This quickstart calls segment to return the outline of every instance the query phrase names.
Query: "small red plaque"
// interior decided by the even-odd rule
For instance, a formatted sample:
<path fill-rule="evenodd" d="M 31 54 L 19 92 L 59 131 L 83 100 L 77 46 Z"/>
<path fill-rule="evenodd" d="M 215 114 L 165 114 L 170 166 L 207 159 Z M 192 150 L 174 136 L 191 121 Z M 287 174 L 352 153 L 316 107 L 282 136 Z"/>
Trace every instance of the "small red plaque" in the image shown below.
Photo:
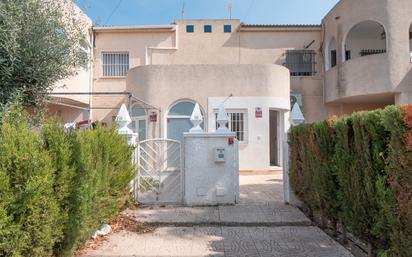
<path fill-rule="evenodd" d="M 256 107 L 255 112 L 255 117 L 258 118 L 262 118 L 263 114 L 262 109 L 261 107 Z"/>
<path fill-rule="evenodd" d="M 153 122 L 157 122 L 157 113 L 153 112 L 150 114 L 150 121 Z"/>

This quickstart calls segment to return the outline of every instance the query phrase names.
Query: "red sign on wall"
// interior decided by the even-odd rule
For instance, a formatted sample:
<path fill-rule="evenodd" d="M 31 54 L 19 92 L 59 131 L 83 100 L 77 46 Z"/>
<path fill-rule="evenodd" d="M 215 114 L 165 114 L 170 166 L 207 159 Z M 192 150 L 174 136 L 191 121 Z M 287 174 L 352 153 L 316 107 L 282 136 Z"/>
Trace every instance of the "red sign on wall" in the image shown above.
<path fill-rule="evenodd" d="M 255 110 L 255 117 L 258 118 L 262 118 L 263 114 L 262 109 L 261 107 L 256 107 Z"/>
<path fill-rule="evenodd" d="M 150 122 L 157 122 L 157 113 L 153 112 L 150 114 Z"/>

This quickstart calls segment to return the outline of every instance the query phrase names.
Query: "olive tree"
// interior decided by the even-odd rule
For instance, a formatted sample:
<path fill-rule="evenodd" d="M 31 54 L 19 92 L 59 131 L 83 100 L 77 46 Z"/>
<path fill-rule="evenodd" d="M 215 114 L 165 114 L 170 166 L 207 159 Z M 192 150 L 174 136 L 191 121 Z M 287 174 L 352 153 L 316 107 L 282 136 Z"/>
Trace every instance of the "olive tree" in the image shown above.
<path fill-rule="evenodd" d="M 76 69 L 87 62 L 88 57 L 83 47 L 86 41 L 87 33 L 87 25 L 77 8 L 71 0 L 0 0 L 0 105 L 13 101 L 17 95 L 25 105 L 35 105 L 42 102 L 46 93 L 52 90 L 56 82 L 76 74 Z"/>

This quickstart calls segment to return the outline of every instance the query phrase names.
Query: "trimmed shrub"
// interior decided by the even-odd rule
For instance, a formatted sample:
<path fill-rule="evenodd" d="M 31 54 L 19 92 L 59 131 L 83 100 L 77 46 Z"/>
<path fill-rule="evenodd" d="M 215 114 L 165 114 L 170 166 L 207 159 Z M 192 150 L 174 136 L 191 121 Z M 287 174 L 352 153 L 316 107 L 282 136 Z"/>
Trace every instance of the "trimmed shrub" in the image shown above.
<path fill-rule="evenodd" d="M 69 208 L 70 204 L 70 197 L 74 186 L 73 181 L 76 172 L 75 168 L 72 164 L 72 156 L 74 133 L 66 133 L 60 122 L 56 119 L 52 118 L 45 123 L 42 128 L 41 133 L 43 141 L 43 146 L 46 150 L 51 158 L 53 163 L 53 168 L 54 182 L 53 186 L 54 194 L 58 202 L 60 210 L 59 221 L 57 225 L 57 229 L 63 232 L 54 248 L 55 253 L 59 253 L 61 250 L 63 239 L 67 232 L 67 228 L 70 210 Z"/>
<path fill-rule="evenodd" d="M 313 187 L 314 173 L 314 155 L 312 154 L 316 143 L 315 140 L 314 132 L 310 125 L 300 125 L 302 126 L 292 127 L 290 134 L 293 135 L 289 137 L 289 144 L 291 145 L 290 154 L 290 169 L 294 171 L 290 175 L 290 180 L 296 195 L 300 198 L 309 209 L 310 213 L 317 209 L 318 201 Z"/>
<path fill-rule="evenodd" d="M 2 239 L 0 255 L 5 256 L 51 256 L 54 244 L 61 236 L 62 232 L 58 225 L 60 212 L 53 189 L 54 178 L 52 161 L 47 152 L 43 149 L 39 136 L 33 131 L 29 127 L 27 118 L 22 110 L 17 109 L 3 117 L 3 123 L 0 129 L 0 174 L 2 178 L 1 201 L 4 208 L 1 212 L 5 222 L 6 229 L 1 231 Z"/>
<path fill-rule="evenodd" d="M 338 182 L 337 193 L 337 200 L 341 208 L 338 214 L 338 218 L 345 228 L 347 220 L 350 220 L 350 213 L 352 202 L 354 192 L 348 187 L 343 186 L 352 183 L 353 161 L 354 157 L 352 149 L 353 149 L 353 136 L 352 121 L 349 116 L 348 117 L 337 120 L 334 125 L 335 135 L 335 151 L 330 164 L 334 166 L 337 177 Z"/>
<path fill-rule="evenodd" d="M 354 235 L 368 243 L 369 247 L 369 256 L 373 256 L 379 252 L 380 256 L 401 257 L 409 257 L 412 249 L 412 105 L 401 107 L 391 106 L 383 110 L 355 113 L 348 117 L 340 118 L 333 123 L 325 121 L 313 124 L 308 124 L 292 127 L 289 134 L 290 154 L 290 168 L 291 186 L 302 201 L 312 211 L 318 211 L 334 224 L 338 221 Z"/>
<path fill-rule="evenodd" d="M 412 132 L 412 105 L 401 107 L 392 106 L 385 109 L 383 115 L 383 124 L 390 133 L 390 142 L 388 146 L 388 159 L 386 168 L 387 172 L 387 181 L 382 182 L 382 187 L 385 182 L 385 190 L 380 199 L 383 211 L 381 214 L 385 219 L 385 224 L 389 227 L 385 230 L 390 230 L 390 248 L 387 252 L 387 256 L 405 257 L 409 256 L 412 251 L 412 150 L 410 147 L 410 136 Z"/>
<path fill-rule="evenodd" d="M 126 139 L 118 134 L 115 128 L 109 129 L 99 126 L 92 130 L 67 132 L 56 119 L 45 122 L 40 132 L 30 127 L 28 117 L 24 110 L 19 107 L 14 107 L 6 110 L 2 117 L 0 128 L 0 256 L 28 256 L 32 257 L 69 256 L 104 223 L 108 223 L 112 221 L 130 198 L 130 184 L 136 172 L 132 161 L 133 148 L 127 144 Z"/>
<path fill-rule="evenodd" d="M 350 178 L 348 177 L 341 186 L 348 191 L 352 191 L 348 204 L 344 210 L 346 219 L 345 220 L 350 229 L 355 235 L 369 243 L 369 255 L 372 256 L 372 250 L 379 247 L 387 241 L 385 235 L 374 235 L 374 227 L 379 217 L 380 207 L 377 200 L 377 191 L 376 184 L 380 177 L 384 175 L 385 164 L 384 159 L 384 153 L 387 142 L 387 136 L 381 122 L 381 111 L 375 111 L 371 112 L 363 112 L 352 114 L 353 142 L 353 159 L 350 169 Z"/>
<path fill-rule="evenodd" d="M 333 121 L 324 121 L 314 124 L 313 127 L 315 132 L 316 140 L 315 150 L 312 153 L 314 157 L 314 184 L 319 203 L 319 208 L 322 216 L 332 221 L 336 233 L 336 226 L 339 219 L 338 212 L 339 214 L 340 206 L 338 199 L 338 181 L 335 166 L 331 165 L 334 154 L 334 143 L 335 137 L 333 129 Z M 326 221 L 322 220 L 324 227 Z"/>
<path fill-rule="evenodd" d="M 69 211 L 70 215 L 67 229 L 68 233 L 64 247 L 64 251 L 65 255 L 70 255 L 75 249 L 81 245 L 83 241 L 90 237 L 101 224 L 108 223 L 115 218 L 119 211 L 130 196 L 128 185 L 133 178 L 134 174 L 134 167 L 132 163 L 132 147 L 127 144 L 126 139 L 120 136 L 115 129 L 109 130 L 99 125 L 94 130 L 88 131 L 83 131 L 78 133 L 73 146 L 73 158 L 77 173 L 72 184 L 76 185 L 71 195 Z"/>

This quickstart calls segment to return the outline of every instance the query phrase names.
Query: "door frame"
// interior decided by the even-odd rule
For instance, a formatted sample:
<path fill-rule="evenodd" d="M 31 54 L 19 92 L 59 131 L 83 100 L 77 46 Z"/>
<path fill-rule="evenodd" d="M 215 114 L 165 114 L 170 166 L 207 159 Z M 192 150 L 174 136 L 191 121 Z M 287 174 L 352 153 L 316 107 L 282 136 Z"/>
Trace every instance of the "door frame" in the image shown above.
<path fill-rule="evenodd" d="M 282 128 L 281 124 L 282 118 L 283 116 L 281 111 L 277 109 L 269 109 L 269 115 L 268 119 L 269 125 L 269 167 L 273 167 L 271 158 L 272 160 L 271 141 L 271 117 L 270 113 L 272 112 L 276 112 L 276 142 L 277 146 L 276 157 L 276 167 L 280 167 L 282 166 L 282 162 L 281 157 L 282 159 L 282 152 L 281 154 L 282 148 Z"/>

